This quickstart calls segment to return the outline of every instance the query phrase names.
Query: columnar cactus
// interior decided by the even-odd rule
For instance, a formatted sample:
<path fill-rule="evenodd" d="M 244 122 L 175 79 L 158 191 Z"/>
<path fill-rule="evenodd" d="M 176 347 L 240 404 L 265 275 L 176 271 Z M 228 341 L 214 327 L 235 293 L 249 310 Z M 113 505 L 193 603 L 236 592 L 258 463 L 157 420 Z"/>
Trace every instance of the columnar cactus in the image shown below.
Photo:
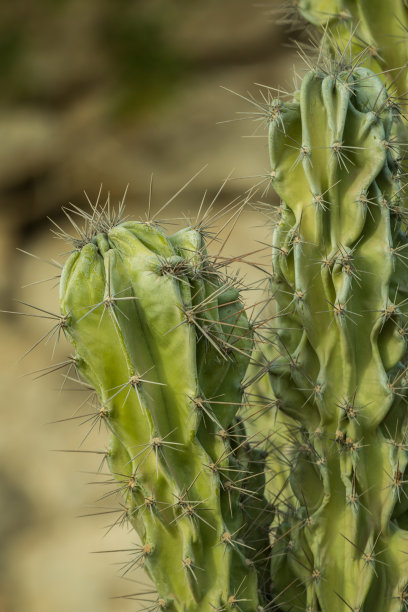
<path fill-rule="evenodd" d="M 330 63 L 307 73 L 292 103 L 272 102 L 276 112 L 270 124 L 270 150 L 273 184 L 282 201 L 279 222 L 273 238 L 273 288 L 277 310 L 273 340 L 275 354 L 270 355 L 269 372 L 275 403 L 283 418 L 283 437 L 270 461 L 274 473 L 286 473 L 285 486 L 281 486 L 272 531 L 272 574 L 281 609 L 336 612 L 348 610 L 384 612 L 408 609 L 408 579 L 407 408 L 407 322 L 408 306 L 407 259 L 407 219 L 402 146 L 390 133 L 399 134 L 401 118 L 380 79 L 368 70 L 357 65 L 347 68 Z M 272 417 L 269 424 L 276 440 L 280 433 Z"/>
<path fill-rule="evenodd" d="M 266 546 L 268 531 L 263 526 L 270 516 L 265 510 L 263 495 L 264 476 L 261 455 L 245 436 L 243 424 L 236 416 L 242 393 L 241 383 L 253 344 L 247 317 L 234 282 L 221 276 L 218 266 L 207 256 L 200 230 L 186 228 L 169 237 L 153 222 L 110 223 L 101 215 L 75 243 L 76 248 L 64 266 L 61 281 L 60 299 L 65 333 L 74 346 L 76 367 L 82 378 L 96 390 L 100 403 L 94 422 L 104 421 L 111 433 L 108 463 L 126 503 L 126 517 L 139 534 L 141 543 L 138 556 L 158 590 L 157 609 L 184 611 L 227 610 L 233 608 L 253 612 L 261 602 L 270 577 L 264 567 L 258 582 L 256 569 L 258 547 Z"/>

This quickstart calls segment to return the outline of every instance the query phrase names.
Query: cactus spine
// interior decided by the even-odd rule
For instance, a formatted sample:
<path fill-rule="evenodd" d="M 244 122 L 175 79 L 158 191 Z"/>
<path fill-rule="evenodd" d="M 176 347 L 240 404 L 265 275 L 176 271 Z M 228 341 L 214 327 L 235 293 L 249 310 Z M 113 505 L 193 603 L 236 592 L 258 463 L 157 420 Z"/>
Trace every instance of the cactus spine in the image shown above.
<path fill-rule="evenodd" d="M 158 590 L 157 609 L 184 611 L 225 610 L 239 606 L 240 610 L 253 611 L 261 601 L 257 594 L 270 579 L 264 570 L 264 585 L 257 581 L 255 542 L 268 537 L 253 520 L 258 508 L 265 515 L 263 496 L 263 470 L 260 454 L 245 438 L 243 425 L 236 416 L 242 393 L 241 382 L 247 365 L 252 344 L 248 321 L 234 282 L 222 277 L 207 255 L 200 231 L 188 228 L 168 238 L 156 224 L 131 221 L 112 226 L 100 220 L 68 259 L 62 274 L 60 298 L 66 334 L 75 348 L 75 363 L 80 374 L 95 390 L 101 402 L 94 421 L 104 421 L 111 433 L 108 463 L 126 503 L 126 517 L 139 534 L 141 542 L 139 557 Z"/>

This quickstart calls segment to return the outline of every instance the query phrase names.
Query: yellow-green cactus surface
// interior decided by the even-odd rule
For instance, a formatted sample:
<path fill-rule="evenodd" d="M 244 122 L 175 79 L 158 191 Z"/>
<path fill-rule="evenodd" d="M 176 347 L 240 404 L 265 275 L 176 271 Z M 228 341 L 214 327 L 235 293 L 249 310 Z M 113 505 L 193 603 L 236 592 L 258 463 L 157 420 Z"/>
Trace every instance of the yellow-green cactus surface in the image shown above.
<path fill-rule="evenodd" d="M 269 138 L 273 185 L 281 199 L 280 219 L 273 237 L 273 290 L 278 309 L 272 332 L 273 349 L 270 353 L 269 375 L 280 420 L 269 417 L 269 426 L 275 440 L 282 439 L 270 448 L 269 470 L 280 475 L 275 489 L 277 510 L 272 529 L 272 576 L 281 610 L 391 612 L 407 609 L 408 588 L 407 390 L 408 240 L 403 151 L 401 118 L 380 78 L 358 64 L 346 69 L 329 63 L 307 73 L 293 102 L 274 101 L 275 117 L 270 124 Z"/>
<path fill-rule="evenodd" d="M 246 441 L 244 426 L 236 417 L 242 394 L 241 382 L 248 363 L 252 342 L 247 318 L 237 290 L 230 281 L 223 279 L 207 255 L 201 233 L 189 227 L 169 237 L 154 223 L 127 221 L 98 232 L 94 228 L 89 237 L 79 243 L 65 265 L 62 276 L 60 298 L 66 333 L 75 348 L 75 362 L 80 375 L 96 390 L 100 404 L 95 418 L 104 421 L 111 433 L 108 463 L 124 499 L 126 516 L 140 536 L 139 558 L 157 588 L 158 596 L 155 608 L 188 612 L 237 609 L 252 612 L 257 609 L 270 578 L 263 565 L 263 581 L 257 578 L 257 548 L 263 540 L 267 546 L 266 512 L 263 497 L 264 476 L 260 453 Z"/>

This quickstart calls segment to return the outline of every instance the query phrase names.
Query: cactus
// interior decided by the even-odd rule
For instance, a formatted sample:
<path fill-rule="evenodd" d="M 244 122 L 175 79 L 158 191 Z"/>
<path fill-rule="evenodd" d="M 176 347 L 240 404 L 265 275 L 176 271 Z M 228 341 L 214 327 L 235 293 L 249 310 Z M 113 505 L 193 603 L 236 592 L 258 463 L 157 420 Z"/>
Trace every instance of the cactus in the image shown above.
<path fill-rule="evenodd" d="M 328 62 L 307 73 L 292 103 L 273 102 L 276 113 L 270 124 L 270 155 L 274 188 L 282 200 L 279 222 L 273 236 L 273 287 L 279 330 L 273 333 L 273 353 L 260 373 L 268 371 L 281 423 L 269 417 L 269 428 L 280 442 L 270 449 L 269 470 L 286 476 L 276 503 L 276 515 L 272 527 L 272 574 L 276 591 L 282 593 L 281 609 L 340 612 L 347 610 L 394 611 L 408 608 L 408 562 L 407 427 L 406 394 L 408 390 L 407 343 L 408 286 L 406 277 L 407 217 L 402 161 L 402 146 L 390 136 L 401 132 L 401 119 L 379 77 L 357 64 L 347 67 Z"/>
<path fill-rule="evenodd" d="M 333 41 L 346 55 L 363 57 L 365 67 L 381 75 L 392 96 L 402 102 L 408 90 L 408 79 L 406 67 L 408 63 L 408 7 L 405 0 L 393 0 L 389 2 L 382 0 L 296 0 L 296 5 L 301 15 L 307 20 L 316 26 L 330 29 L 330 43 L 327 47 L 333 46 Z"/>
<path fill-rule="evenodd" d="M 144 567 L 158 592 L 149 609 L 182 612 L 228 611 L 395 612 L 408 609 L 408 297 L 408 219 L 404 163 L 406 130 L 399 102 L 407 90 L 406 46 L 397 44 L 408 32 L 408 9 L 405 1 L 396 0 L 392 10 L 381 0 L 297 0 L 298 11 L 313 24 L 332 28 L 323 43 L 329 56 L 308 72 L 290 102 L 265 98 L 257 107 L 257 122 L 264 111 L 269 127 L 271 171 L 268 177 L 282 202 L 274 235 L 271 286 L 276 312 L 261 325 L 249 322 L 240 294 L 240 283 L 223 270 L 226 262 L 208 255 L 201 224 L 167 235 L 155 220 L 122 222 L 107 209 L 94 209 L 74 242 L 74 250 L 62 270 L 60 295 L 61 315 L 50 336 L 62 330 L 75 348 L 74 364 L 80 376 L 95 392 L 99 406 L 90 417 L 91 428 L 104 422 L 111 436 L 106 458 L 113 477 L 111 495 L 122 497 L 122 519 L 140 536 L 134 562 Z"/>
<path fill-rule="evenodd" d="M 264 566 L 257 577 L 258 549 L 267 546 L 269 514 L 264 511 L 262 453 L 246 438 L 243 424 L 237 416 L 242 396 L 241 381 L 245 373 L 252 345 L 250 326 L 234 280 L 221 275 L 219 264 L 207 255 L 200 229 L 186 228 L 169 237 L 156 223 L 128 221 L 119 223 L 99 212 L 75 243 L 75 250 L 65 264 L 61 278 L 60 301 L 65 333 L 75 349 L 75 365 L 81 377 L 96 390 L 100 403 L 92 424 L 104 421 L 112 436 L 107 459 L 116 484 L 113 491 L 122 493 L 125 503 L 125 517 L 139 534 L 141 545 L 135 553 L 157 588 L 158 598 L 153 608 L 180 611 L 229 610 L 255 611 L 262 601 L 270 576 Z"/>
<path fill-rule="evenodd" d="M 260 610 L 355 611 L 392 612 L 406 608 L 408 601 L 408 495 L 406 390 L 408 286 L 405 276 L 408 220 L 403 181 L 403 147 L 398 137 L 404 128 L 401 115 L 378 76 L 357 63 L 350 67 L 329 60 L 307 74 L 291 103 L 273 99 L 269 115 L 272 184 L 281 198 L 280 219 L 274 234 L 272 287 L 277 310 L 273 323 L 262 328 L 249 324 L 234 279 L 220 276 L 220 263 L 207 255 L 202 229 L 189 227 L 169 237 L 155 222 L 115 221 L 103 213 L 82 233 L 61 277 L 62 328 L 75 349 L 75 365 L 82 378 L 96 390 L 100 403 L 91 425 L 104 421 L 112 435 L 107 459 L 116 484 L 114 490 L 125 497 L 125 518 L 139 534 L 141 544 L 134 553 L 158 589 L 154 609 L 193 611 L 238 609 L 247 612 Z M 255 329 L 266 350 L 255 350 L 247 370 Z M 244 393 L 251 410 L 243 417 L 238 415 Z"/>

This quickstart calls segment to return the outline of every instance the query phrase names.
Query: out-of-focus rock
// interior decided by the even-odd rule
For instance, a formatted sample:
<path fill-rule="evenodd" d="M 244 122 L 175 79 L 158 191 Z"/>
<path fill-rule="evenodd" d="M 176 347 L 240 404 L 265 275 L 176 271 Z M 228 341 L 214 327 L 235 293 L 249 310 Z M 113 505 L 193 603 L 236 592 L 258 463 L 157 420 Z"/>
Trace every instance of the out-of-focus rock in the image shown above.
<path fill-rule="evenodd" d="M 55 114 L 31 107 L 31 108 L 19 108 L 0 113 L 0 130 L 1 136 L 0 159 L 0 184 L 5 193 L 13 191 L 13 187 L 26 183 L 34 178 L 40 177 L 52 171 L 56 166 L 63 155 L 63 149 L 58 126 L 58 119 Z M 0 203 L 7 208 L 7 198 Z"/>

